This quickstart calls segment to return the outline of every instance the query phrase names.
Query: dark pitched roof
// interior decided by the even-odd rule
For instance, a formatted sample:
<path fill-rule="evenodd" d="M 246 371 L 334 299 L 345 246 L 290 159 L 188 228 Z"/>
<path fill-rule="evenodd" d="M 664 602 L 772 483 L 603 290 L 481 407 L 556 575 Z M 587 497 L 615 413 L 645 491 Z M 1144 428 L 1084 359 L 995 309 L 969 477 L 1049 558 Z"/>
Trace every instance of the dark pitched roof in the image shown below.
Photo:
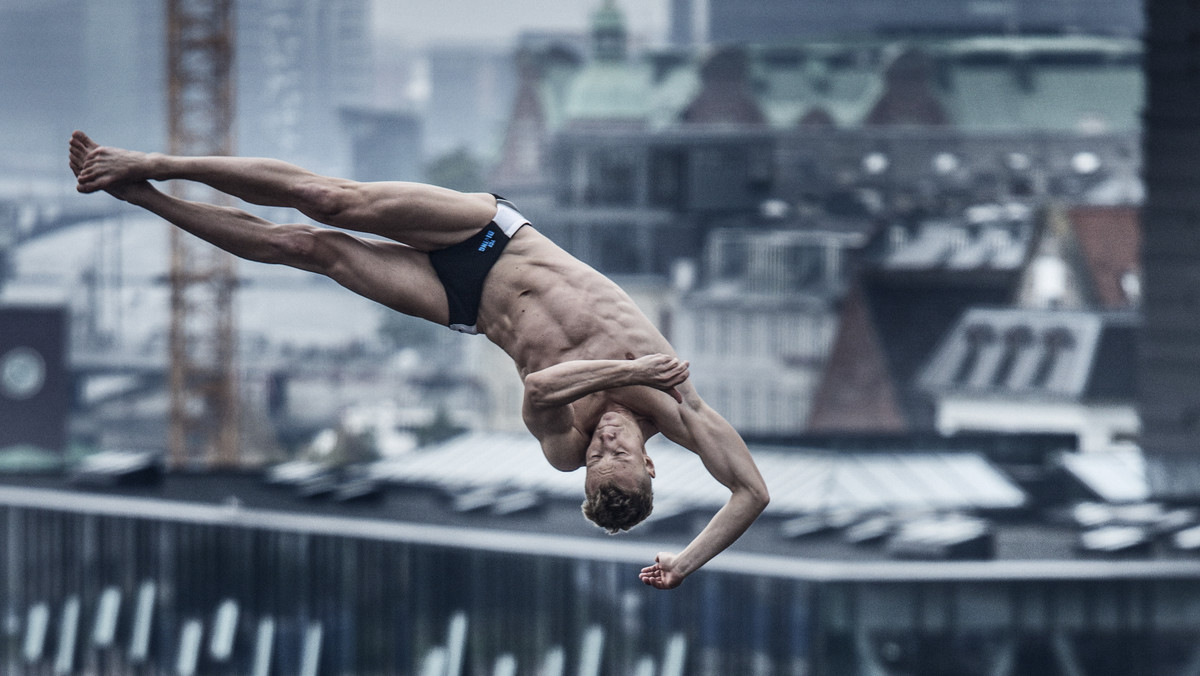
<path fill-rule="evenodd" d="M 814 402 L 808 425 L 811 432 L 902 432 L 908 429 L 907 421 L 898 403 L 892 378 L 886 364 L 878 330 L 874 325 L 861 285 L 850 293 L 841 311 L 838 332 Z"/>
<path fill-rule="evenodd" d="M 518 89 L 503 140 L 499 158 L 493 169 L 490 183 L 505 188 L 535 184 L 542 180 L 547 147 L 547 122 L 545 118 L 545 107 L 539 89 L 539 83 L 542 73 L 534 55 L 522 51 L 518 56 Z"/>
<path fill-rule="evenodd" d="M 882 95 L 866 115 L 864 125 L 924 125 L 936 126 L 950 124 L 949 116 L 933 89 L 932 65 L 928 56 L 916 49 L 908 49 L 895 58 L 888 66 L 884 74 L 885 88 Z"/>
<path fill-rule="evenodd" d="M 1136 298 L 1132 298 L 1127 287 L 1129 275 L 1136 275 L 1140 267 L 1141 227 L 1138 208 L 1126 206 L 1083 206 L 1070 209 L 1067 216 L 1091 280 L 1096 299 L 1102 307 L 1112 309 L 1129 307 Z"/>
<path fill-rule="evenodd" d="M 749 84 L 747 56 L 743 50 L 728 48 L 715 53 L 701 68 L 702 89 L 681 114 L 681 122 L 695 124 L 716 124 L 765 125 L 767 121 Z"/>

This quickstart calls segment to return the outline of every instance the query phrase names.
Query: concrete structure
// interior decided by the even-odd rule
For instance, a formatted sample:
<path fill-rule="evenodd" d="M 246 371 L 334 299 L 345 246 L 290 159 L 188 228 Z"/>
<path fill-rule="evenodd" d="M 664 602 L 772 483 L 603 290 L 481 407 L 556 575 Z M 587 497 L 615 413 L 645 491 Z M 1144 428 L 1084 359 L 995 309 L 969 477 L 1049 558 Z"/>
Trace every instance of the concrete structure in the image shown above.
<path fill-rule="evenodd" d="M 1200 444 L 1200 371 L 1195 360 L 1200 352 L 1200 323 L 1195 310 L 1200 303 L 1200 281 L 1195 274 L 1200 248 L 1200 204 L 1195 183 L 1197 154 L 1191 149 L 1200 121 L 1195 99 L 1197 76 L 1192 66 L 1200 55 L 1191 37 L 1200 27 L 1200 9 L 1180 0 L 1147 3 L 1148 16 L 1146 126 L 1145 132 L 1147 196 L 1144 213 L 1143 265 L 1144 281 L 1142 292 L 1145 320 L 1138 357 L 1140 384 L 1139 404 L 1144 425 L 1142 439 L 1155 492 L 1165 498 L 1193 500 L 1200 496 L 1200 466 L 1196 454 Z"/>
<path fill-rule="evenodd" d="M 0 487 L 0 581 L 7 640 L 0 645 L 0 664 L 8 674 L 127 672 L 151 674 L 512 673 L 742 674 L 834 676 L 853 672 L 977 675 L 1007 673 L 1119 675 L 1177 673 L 1197 658 L 1200 566 L 1183 546 L 1195 515 L 1090 503 L 1076 510 L 1078 524 L 1028 517 L 1041 512 L 975 452 L 851 453 L 755 448 L 775 497 L 768 513 L 737 543 L 669 594 L 643 586 L 635 574 L 659 549 L 683 546 L 723 492 L 689 452 L 654 446 L 662 465 L 662 513 L 618 542 L 587 524 L 578 515 L 577 475 L 557 473 L 541 460 L 534 439 L 469 436 L 389 464 L 396 483 L 375 493 L 304 492 L 247 475 L 157 475 L 151 467 L 121 461 L 85 463 L 69 487 L 60 476 L 20 476 Z M 1085 545 L 1136 522 L 1177 536 L 1110 553 Z M 903 516 L 916 505 L 981 509 L 1004 518 Z M 899 510 L 900 522 L 884 527 L 836 508 Z M 512 458 L 513 463 L 468 461 L 482 452 Z"/>

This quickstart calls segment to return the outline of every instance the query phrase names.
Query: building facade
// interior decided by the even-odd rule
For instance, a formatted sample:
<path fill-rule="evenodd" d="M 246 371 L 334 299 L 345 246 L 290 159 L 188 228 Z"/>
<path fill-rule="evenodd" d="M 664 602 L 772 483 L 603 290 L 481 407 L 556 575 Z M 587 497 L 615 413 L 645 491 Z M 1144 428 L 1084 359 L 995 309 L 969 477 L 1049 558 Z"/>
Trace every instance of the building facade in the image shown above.
<path fill-rule="evenodd" d="M 257 509 L 28 488 L 0 489 L 0 579 L 5 625 L 0 660 L 6 674 L 236 674 L 240 675 L 580 673 L 830 676 L 857 673 L 975 676 L 1000 673 L 1121 675 L 1179 673 L 1197 657 L 1200 566 L 1193 560 L 1073 561 L 855 562 L 725 553 L 670 593 L 648 588 L 636 578 L 649 546 L 525 533 L 435 527 L 347 517 L 300 515 Z"/>
<path fill-rule="evenodd" d="M 125 0 L 101 5 L 73 0 L 55 0 L 51 2 L 10 2 L 0 7 L 0 59 L 7 65 L 0 73 L 0 89 L 6 93 L 0 101 L 0 131 L 7 140 L 0 156 L 0 172 L 10 171 L 29 178 L 61 174 L 61 147 L 73 129 L 84 128 L 92 130 L 107 142 L 149 149 L 163 147 L 166 134 L 166 81 L 165 4 L 151 0 Z"/>
<path fill-rule="evenodd" d="M 911 34 L 1012 34 L 1085 33 L 1137 37 L 1145 25 L 1137 3 L 1108 0 L 1086 3 L 1076 0 L 1002 0 L 997 2 L 981 0 L 938 0 L 903 6 L 892 0 L 865 0 L 851 4 L 827 0 L 799 3 L 782 0 L 691 0 L 682 11 L 673 5 L 672 26 L 674 35 L 686 35 L 680 24 L 696 25 L 695 13 L 702 13 L 702 23 L 708 43 L 723 44 L 734 42 L 792 42 L 803 39 L 856 36 Z"/>
<path fill-rule="evenodd" d="M 771 229 L 764 226 L 750 229 L 720 229 L 710 232 L 701 268 L 695 275 L 694 288 L 685 288 L 685 280 L 678 280 L 678 295 L 671 309 L 669 329 L 673 346 L 690 361 L 690 378 L 708 402 L 745 436 L 781 436 L 802 434 L 806 429 L 814 393 L 823 373 L 837 328 L 837 304 L 851 281 L 853 262 L 867 242 L 867 233 L 796 227 Z M 691 274 L 686 268 L 676 275 Z"/>
<path fill-rule="evenodd" d="M 238 153 L 244 155 L 278 157 L 323 173 L 347 173 L 351 162 L 340 115 L 342 108 L 370 105 L 373 86 L 369 3 L 365 0 L 339 0 L 319 3 L 312 0 L 267 0 L 263 2 L 237 4 L 236 47 L 238 130 Z"/>
<path fill-rule="evenodd" d="M 436 46 L 427 51 L 429 78 L 429 97 L 425 109 L 424 156 L 431 159 L 465 148 L 481 160 L 495 156 L 516 94 L 516 75 L 513 62 L 507 51 L 467 45 Z"/>
<path fill-rule="evenodd" d="M 1143 210 L 1144 226 L 1142 257 L 1144 272 L 1142 295 L 1145 321 L 1139 348 L 1139 405 L 1144 427 L 1142 439 L 1154 491 L 1164 498 L 1194 500 L 1200 493 L 1200 465 L 1194 456 L 1200 444 L 1200 373 L 1194 361 L 1200 346 L 1200 324 L 1196 320 L 1195 308 L 1200 301 L 1200 282 L 1194 274 L 1196 258 L 1200 255 L 1200 232 L 1195 225 L 1200 215 L 1200 205 L 1195 188 L 1196 156 L 1190 149 L 1200 118 L 1193 101 L 1197 76 L 1191 65 L 1200 55 L 1190 36 L 1200 28 L 1200 10 L 1184 1 L 1147 2 L 1147 67 L 1148 81 L 1145 134 L 1147 197 Z"/>
<path fill-rule="evenodd" d="M 520 95 L 490 184 L 525 207 L 573 252 L 606 271 L 664 273 L 675 257 L 696 257 L 698 249 L 658 249 L 660 229 L 671 243 L 702 240 L 713 217 L 754 213 L 765 201 L 777 199 L 821 215 L 914 218 L 924 215 L 954 216 L 972 204 L 994 201 L 1136 202 L 1141 196 L 1139 127 L 1142 84 L 1140 47 L 1135 40 L 1082 36 L 888 40 L 724 47 L 703 56 L 669 50 L 636 55 L 610 46 L 621 42 L 597 22 L 588 59 L 565 58 L 567 50 L 547 45 L 521 53 Z M 667 262 L 654 269 L 642 260 L 650 246 Z M 602 241 L 605 230 L 615 232 L 617 242 Z M 619 241 L 638 243 L 620 252 Z"/>
<path fill-rule="evenodd" d="M 936 408 L 935 428 L 948 437 L 966 431 L 1069 433 L 1078 439 L 1078 449 L 1086 453 L 1132 447 L 1140 430 L 1135 401 L 1135 372 L 1133 362 L 1127 358 L 1136 345 L 1137 317 L 1132 313 L 1107 313 L 1098 311 L 971 308 L 949 332 L 918 377 L 923 388 L 930 393 Z"/>

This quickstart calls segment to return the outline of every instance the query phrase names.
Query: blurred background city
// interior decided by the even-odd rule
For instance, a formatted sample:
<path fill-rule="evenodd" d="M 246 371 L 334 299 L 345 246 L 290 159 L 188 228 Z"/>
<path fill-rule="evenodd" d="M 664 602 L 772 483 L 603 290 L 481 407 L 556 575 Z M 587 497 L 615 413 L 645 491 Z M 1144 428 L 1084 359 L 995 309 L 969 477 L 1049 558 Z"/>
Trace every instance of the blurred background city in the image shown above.
<path fill-rule="evenodd" d="M 1186 0 L 595 0 L 500 3 L 481 0 L 0 0 L 0 671 L 7 674 L 304 674 L 540 675 L 1061 676 L 1200 675 L 1200 109 L 1200 9 Z M 670 593 L 643 587 L 636 571 L 690 541 L 729 496 L 691 453 L 658 438 L 647 447 L 658 468 L 654 514 L 632 533 L 612 539 L 581 518 L 582 474 L 553 471 L 520 420 L 521 383 L 509 359 L 490 342 L 396 315 L 307 272 L 234 261 L 105 195 L 77 195 L 65 155 L 74 128 L 103 143 L 143 150 L 269 156 L 353 180 L 410 180 L 502 194 L 563 248 L 619 282 L 689 362 L 697 391 L 747 439 L 773 496 L 765 515 L 731 548 Z M 277 223 L 304 219 L 288 209 L 245 207 Z"/>

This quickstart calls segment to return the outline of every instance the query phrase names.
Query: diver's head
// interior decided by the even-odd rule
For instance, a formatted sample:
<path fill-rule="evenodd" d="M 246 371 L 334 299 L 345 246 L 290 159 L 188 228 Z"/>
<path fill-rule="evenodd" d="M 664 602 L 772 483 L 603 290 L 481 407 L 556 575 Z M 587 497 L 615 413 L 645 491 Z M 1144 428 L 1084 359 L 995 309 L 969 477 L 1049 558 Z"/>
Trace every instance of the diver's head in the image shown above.
<path fill-rule="evenodd" d="M 636 420 L 627 411 L 618 410 L 605 413 L 597 425 L 585 454 L 586 471 L 585 488 L 586 498 L 582 505 L 583 515 L 611 534 L 630 529 L 645 519 L 652 511 L 653 496 L 651 482 L 655 475 L 654 464 L 645 451 L 645 438 Z"/>

